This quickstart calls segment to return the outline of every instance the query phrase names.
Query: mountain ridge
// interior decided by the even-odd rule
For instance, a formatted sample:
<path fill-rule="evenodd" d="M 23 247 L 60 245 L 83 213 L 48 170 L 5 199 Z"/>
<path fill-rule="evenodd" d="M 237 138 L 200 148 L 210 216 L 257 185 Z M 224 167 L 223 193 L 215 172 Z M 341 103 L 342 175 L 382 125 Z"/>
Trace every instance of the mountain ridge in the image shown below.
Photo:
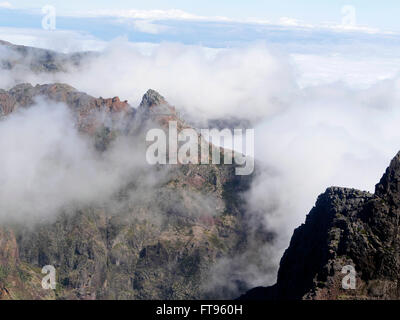
<path fill-rule="evenodd" d="M 221 259 L 229 259 L 244 252 L 251 246 L 262 246 L 265 240 L 252 240 L 246 224 L 246 215 L 240 194 L 249 188 L 251 177 L 235 176 L 234 165 L 210 165 L 179 165 L 168 168 L 166 175 L 156 167 L 137 173 L 126 172 L 126 176 L 134 175 L 128 184 L 122 186 L 109 203 L 101 203 L 73 208 L 71 212 L 61 212 L 52 220 L 43 222 L 28 228 L 22 225 L 7 226 L 0 240 L 10 244 L 0 248 L 0 255 L 8 258 L 0 261 L 0 270 L 7 270 L 0 277 L 0 298 L 11 299 L 187 299 L 219 297 L 220 291 L 233 297 L 239 290 L 207 288 L 208 277 L 212 276 L 212 268 Z M 156 122 L 163 128 L 164 121 L 171 118 L 180 120 L 175 110 L 154 89 L 145 94 L 140 107 L 136 109 L 116 97 L 110 99 L 94 98 L 66 84 L 52 84 L 40 85 L 20 84 L 7 91 L 0 91 L 0 109 L 4 119 L 23 108 L 33 108 L 39 97 L 47 102 L 65 103 L 72 114 L 78 130 L 92 140 L 99 152 L 108 153 L 117 137 L 128 137 L 131 144 L 140 152 L 143 130 L 147 124 L 153 126 Z M 53 264 L 57 271 L 57 290 L 52 293 L 40 288 L 40 267 Z M 142 187 L 140 181 L 149 171 L 156 180 L 147 197 L 136 197 Z M 9 252 L 8 247 L 15 249 L 17 259 L 13 259 Z M 146 110 L 151 110 L 149 118 L 141 118 Z M 165 115 L 165 107 L 173 113 Z M 99 121 L 104 113 L 107 121 Z M 231 287 L 233 283 L 226 283 L 226 288 Z"/>

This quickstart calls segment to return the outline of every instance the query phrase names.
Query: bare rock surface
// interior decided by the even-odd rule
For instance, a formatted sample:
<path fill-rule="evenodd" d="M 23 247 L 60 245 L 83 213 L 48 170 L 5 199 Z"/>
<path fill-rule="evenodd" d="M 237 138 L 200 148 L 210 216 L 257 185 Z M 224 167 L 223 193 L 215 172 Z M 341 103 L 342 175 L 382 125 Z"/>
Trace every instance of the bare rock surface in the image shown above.
<path fill-rule="evenodd" d="M 304 224 L 295 230 L 288 248 L 281 259 L 277 282 L 273 287 L 257 288 L 251 290 L 240 298 L 245 299 L 378 299 L 400 299 L 400 294 L 399 275 L 400 277 L 399 240 L 400 197 L 400 152 L 393 160 L 380 181 L 376 186 L 376 190 L 374 194 L 346 188 L 328 188 L 318 199 L 315 206 L 308 215 Z M 356 273 L 356 289 L 343 289 L 341 280 L 347 275 L 342 273 L 342 268 L 348 265 L 354 266 Z"/>

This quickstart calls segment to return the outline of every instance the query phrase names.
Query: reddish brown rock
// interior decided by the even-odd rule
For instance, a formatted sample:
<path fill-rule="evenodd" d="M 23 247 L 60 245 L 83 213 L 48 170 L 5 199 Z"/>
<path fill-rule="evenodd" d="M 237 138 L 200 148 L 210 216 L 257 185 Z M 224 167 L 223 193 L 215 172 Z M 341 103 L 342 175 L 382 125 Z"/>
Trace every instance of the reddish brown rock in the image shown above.
<path fill-rule="evenodd" d="M 0 109 L 3 115 L 7 115 L 19 107 L 28 107 L 32 106 L 37 98 L 41 97 L 50 101 L 65 103 L 70 109 L 77 122 L 78 128 L 82 131 L 93 135 L 103 124 L 104 114 L 110 115 L 111 120 L 116 119 L 120 120 L 120 118 L 129 115 L 133 109 L 129 105 L 127 101 L 120 101 L 119 97 L 105 99 L 101 98 L 95 98 L 79 91 L 69 85 L 56 83 L 56 84 L 37 85 L 34 87 L 29 84 L 20 84 L 8 91 L 0 91 Z"/>
<path fill-rule="evenodd" d="M 115 98 L 103 99 L 97 99 L 98 103 L 98 105 L 101 107 L 103 105 L 107 107 L 110 112 L 119 112 L 123 111 L 126 112 L 129 107 L 129 105 L 127 101 L 120 101 L 119 97 L 113 97 Z"/>

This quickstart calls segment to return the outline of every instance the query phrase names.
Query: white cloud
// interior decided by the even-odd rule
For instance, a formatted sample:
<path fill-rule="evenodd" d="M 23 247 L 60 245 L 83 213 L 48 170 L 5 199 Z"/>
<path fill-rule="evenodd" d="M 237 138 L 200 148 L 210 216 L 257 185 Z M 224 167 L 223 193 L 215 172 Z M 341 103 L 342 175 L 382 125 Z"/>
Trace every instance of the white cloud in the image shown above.
<path fill-rule="evenodd" d="M 112 96 L 119 95 L 128 100 L 134 105 L 138 104 L 143 94 L 149 87 L 157 90 L 167 97 L 170 102 L 181 107 L 190 109 L 192 115 L 201 118 L 203 114 L 212 117 L 222 117 L 228 114 L 238 117 L 247 117 L 256 118 L 262 115 L 272 114 L 278 109 L 284 106 L 295 86 L 289 63 L 283 59 L 278 59 L 263 45 L 255 45 L 251 47 L 216 51 L 213 55 L 200 47 L 165 43 L 158 46 L 148 55 L 144 54 L 121 43 L 113 43 L 103 55 L 77 73 L 61 75 L 59 79 L 94 95 Z M 109 82 L 110 74 L 115 75 L 114 80 Z M 251 104 L 251 110 L 243 107 Z M 282 90 L 286 92 L 285 96 L 281 95 Z M 107 83 L 106 87 L 102 83 Z"/>
<path fill-rule="evenodd" d="M 335 22 L 327 22 L 319 24 L 312 24 L 290 17 L 281 17 L 276 21 L 272 21 L 263 17 L 249 17 L 240 19 L 223 16 L 205 16 L 193 14 L 179 9 L 159 10 L 139 10 L 135 9 L 125 10 L 94 10 L 82 12 L 80 11 L 65 13 L 61 14 L 65 16 L 82 17 L 111 17 L 119 19 L 123 18 L 125 23 L 131 23 L 132 19 L 137 22 L 141 20 L 146 21 L 143 23 L 152 24 L 149 26 L 143 25 L 143 32 L 149 33 L 159 33 L 159 30 L 153 32 L 157 21 L 169 20 L 172 21 L 185 21 L 218 22 L 223 23 L 225 22 L 241 24 L 248 24 L 278 26 L 290 28 L 302 28 L 328 30 L 336 32 L 354 32 L 374 34 L 380 33 L 387 34 L 393 34 L 393 32 L 382 30 L 367 26 L 342 24 Z"/>
<path fill-rule="evenodd" d="M 69 211 L 77 207 L 94 204 L 113 204 L 111 196 L 127 183 L 140 180 L 141 191 L 135 190 L 136 196 L 145 198 L 151 187 L 163 176 L 154 173 L 145 161 L 144 152 L 144 141 L 139 141 L 134 137 L 117 139 L 112 146 L 104 153 L 100 155 L 95 151 L 93 141 L 78 131 L 75 124 L 75 119 L 68 108 L 63 104 L 51 102 L 38 98 L 35 104 L 29 108 L 21 108 L 0 121 L 0 135 L 5 138 L 0 140 L 0 182 L 3 187 L 0 192 L 0 223 L 7 221 L 30 223 L 41 219 L 52 218 L 62 211 Z"/>
<path fill-rule="evenodd" d="M 217 16 L 213 17 L 203 16 L 198 15 L 189 13 L 182 10 L 177 9 L 161 10 L 141 10 L 132 9 L 128 10 L 94 10 L 86 12 L 80 12 L 70 13 L 74 16 L 91 17 L 115 17 L 135 19 L 152 20 L 179 20 L 202 21 L 230 21 L 231 19 L 224 17 Z"/>
<path fill-rule="evenodd" d="M 70 73 L 50 74 L 32 74 L 23 68 L 12 71 L 5 71 L 0 74 L 0 83 L 2 88 L 9 88 L 19 79 L 24 78 L 24 82 L 38 83 L 55 82 L 67 83 L 94 96 L 120 96 L 123 100 L 128 99 L 133 106 L 139 105 L 142 95 L 150 88 L 155 89 L 167 97 L 170 102 L 188 111 L 199 120 L 205 115 L 212 117 L 223 117 L 229 115 L 256 119 L 261 116 L 274 113 L 285 105 L 296 86 L 288 60 L 278 58 L 269 52 L 265 45 L 260 44 L 245 48 L 215 50 L 192 46 L 166 43 L 150 48 L 146 53 L 121 40 L 111 42 L 103 54 L 87 63 L 78 70 L 72 69 Z M 251 109 L 245 108 L 244 105 L 252 105 Z M 283 97 L 282 91 L 287 92 Z"/>
<path fill-rule="evenodd" d="M 356 55 L 335 53 L 327 54 L 322 54 L 311 53 L 307 54 L 292 54 L 291 56 L 295 62 L 296 67 L 298 71 L 298 82 L 303 87 L 314 86 L 323 84 L 327 84 L 335 82 L 345 82 L 349 87 L 356 88 L 366 88 L 381 80 L 394 78 L 400 71 L 400 59 L 396 57 L 384 56 Z"/>
<path fill-rule="evenodd" d="M 333 31 L 340 32 L 345 32 L 349 33 L 354 32 L 372 34 L 380 34 L 378 33 L 387 34 L 395 34 L 395 33 L 388 31 L 378 29 L 380 28 L 375 28 L 366 26 L 356 25 L 336 24 L 335 23 L 329 24 L 325 23 L 320 25 L 320 28 L 324 28 L 329 29 Z"/>
<path fill-rule="evenodd" d="M 385 31 L 375 28 L 364 26 L 358 25 L 338 24 L 334 22 L 329 23 L 327 22 L 319 24 L 312 24 L 296 19 L 288 17 L 281 17 L 278 21 L 277 25 L 288 27 L 297 28 L 319 29 L 324 30 L 328 30 L 338 32 L 355 32 L 373 34 L 383 33 L 384 34 L 394 34 L 391 32 Z"/>
<path fill-rule="evenodd" d="M 307 24 L 297 19 L 286 17 L 281 17 L 279 20 L 278 25 L 286 26 L 299 27 L 309 27 L 311 28 L 315 26 L 308 24 Z"/>
<path fill-rule="evenodd" d="M 166 32 L 172 29 L 170 27 L 155 23 L 151 20 L 143 20 L 139 19 L 135 20 L 130 20 L 125 18 L 121 18 L 117 20 L 117 21 L 122 24 L 126 24 L 132 26 L 136 31 L 144 33 L 153 34 L 158 34 Z"/>

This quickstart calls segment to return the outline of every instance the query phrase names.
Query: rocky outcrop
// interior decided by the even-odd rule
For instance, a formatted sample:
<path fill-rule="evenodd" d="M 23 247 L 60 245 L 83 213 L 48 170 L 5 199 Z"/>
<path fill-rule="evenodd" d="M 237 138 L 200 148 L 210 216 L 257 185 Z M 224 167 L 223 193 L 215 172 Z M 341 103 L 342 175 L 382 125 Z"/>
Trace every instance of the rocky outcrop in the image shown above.
<path fill-rule="evenodd" d="M 152 89 L 149 89 L 144 95 L 141 102 L 139 106 L 139 109 L 144 111 L 153 109 L 159 107 L 163 105 L 167 105 L 168 104 L 163 96 L 162 97 L 159 93 Z"/>
<path fill-rule="evenodd" d="M 376 186 L 375 194 L 352 189 L 338 188 L 328 188 L 324 194 L 320 195 L 315 206 L 308 215 L 304 224 L 295 230 L 290 243 L 281 260 L 277 282 L 274 286 L 266 288 L 256 288 L 243 295 L 242 299 L 400 299 L 400 293 L 399 225 L 400 213 L 400 152 L 392 161 L 381 180 Z M 346 275 L 346 270 L 342 273 L 343 266 L 354 266 L 356 273 L 356 289 L 344 289 L 341 282 Z"/>
<path fill-rule="evenodd" d="M 137 110 L 138 112 L 138 117 L 142 123 L 145 122 L 156 123 L 164 128 L 168 128 L 169 121 L 176 121 L 178 130 L 182 130 L 183 128 L 188 127 L 184 120 L 179 115 L 176 110 L 174 106 L 172 106 L 166 101 L 164 97 L 154 90 L 149 89 L 145 94 Z"/>
<path fill-rule="evenodd" d="M 120 101 L 119 97 L 109 98 L 95 98 L 79 91 L 69 85 L 57 83 L 58 84 L 50 84 L 33 86 L 30 84 L 20 84 L 12 88 L 8 91 L 0 90 L 0 116 L 6 116 L 20 108 L 30 107 L 39 101 L 38 99 L 43 99 L 49 103 L 64 103 L 69 107 L 74 118 L 77 126 L 80 131 L 97 137 L 99 141 L 95 142 L 102 151 L 112 138 L 114 133 L 112 131 L 113 123 L 118 123 L 118 130 L 124 130 L 131 120 L 136 110 L 130 106 L 127 101 Z M 109 122 L 106 124 L 105 119 Z"/>

